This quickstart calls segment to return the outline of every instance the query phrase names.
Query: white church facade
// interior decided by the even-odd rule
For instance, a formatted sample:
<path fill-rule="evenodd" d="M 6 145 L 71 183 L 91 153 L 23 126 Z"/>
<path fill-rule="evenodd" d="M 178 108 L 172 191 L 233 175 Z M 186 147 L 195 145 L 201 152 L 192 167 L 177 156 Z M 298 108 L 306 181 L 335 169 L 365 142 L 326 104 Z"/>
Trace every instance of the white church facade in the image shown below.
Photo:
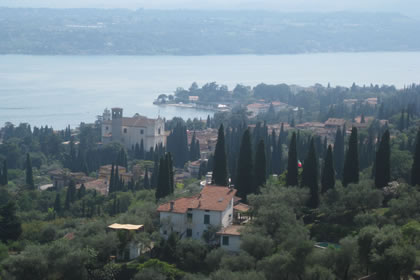
<path fill-rule="evenodd" d="M 166 137 L 164 127 L 164 120 L 160 118 L 154 119 L 150 119 L 144 116 L 137 114 L 130 118 L 126 117 L 123 117 L 123 108 L 112 108 L 111 111 L 105 108 L 102 118 L 102 143 L 105 144 L 112 142 L 118 142 L 124 145 L 128 149 L 132 149 L 137 144 L 141 145 L 142 140 L 146 152 L 157 145 L 161 144 L 165 145 Z"/>

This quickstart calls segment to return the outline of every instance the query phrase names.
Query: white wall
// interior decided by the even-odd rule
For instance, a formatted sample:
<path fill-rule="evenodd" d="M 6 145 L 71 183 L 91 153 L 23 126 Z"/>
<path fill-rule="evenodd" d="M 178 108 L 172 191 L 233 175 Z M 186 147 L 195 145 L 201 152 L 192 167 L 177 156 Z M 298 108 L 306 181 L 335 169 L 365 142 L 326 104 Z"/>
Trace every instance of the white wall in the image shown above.
<path fill-rule="evenodd" d="M 143 142 L 145 151 L 149 151 L 152 146 L 153 148 L 161 143 L 165 144 L 165 136 L 164 125 L 163 120 L 158 119 L 146 127 L 135 127 L 121 126 L 121 141 L 124 146 L 128 149 L 130 149 L 138 143 L 140 145 L 143 138 Z M 112 124 L 102 124 L 102 138 L 107 134 L 112 132 Z M 128 133 L 124 133 L 124 129 L 126 129 Z M 118 139 L 113 139 L 113 141 L 118 141 Z M 141 134 L 141 130 L 143 130 L 143 134 Z M 158 133 L 160 128 L 160 134 Z M 104 139 L 101 140 L 104 142 Z M 106 129 L 108 126 L 108 130 Z"/>
<path fill-rule="evenodd" d="M 174 232 L 178 232 L 184 239 L 186 236 L 186 232 L 187 228 L 192 229 L 192 239 L 201 239 L 203 234 L 205 230 L 207 230 L 208 225 L 204 223 L 204 216 L 209 214 L 210 218 L 210 224 L 216 226 L 221 226 L 221 227 L 229 225 L 229 213 L 233 214 L 232 208 L 223 212 L 217 211 L 210 211 L 206 212 L 205 210 L 194 209 L 189 213 L 192 213 L 192 222 L 188 224 L 187 213 L 183 214 L 179 213 L 164 212 L 160 212 L 160 222 L 161 226 L 160 231 L 164 237 L 168 237 L 171 232 L 171 227 Z M 164 233 L 165 229 L 167 232 L 166 236 Z"/>
<path fill-rule="evenodd" d="M 205 230 L 207 230 L 208 225 L 204 224 L 204 216 L 209 214 L 210 218 L 210 224 L 216 226 L 221 226 L 221 212 L 219 211 L 210 211 L 206 212 L 205 210 L 195 209 L 193 209 L 191 213 L 193 214 L 192 222 L 191 226 L 192 230 L 192 238 L 197 239 L 201 239 L 202 235 Z"/>
<path fill-rule="evenodd" d="M 146 127 L 129 127 L 123 126 L 122 129 L 122 136 L 124 139 L 124 144 L 127 149 L 130 149 L 138 143 L 140 145 L 141 143 L 142 138 L 145 150 L 147 151 L 148 149 L 146 141 Z M 127 129 L 127 133 L 124 133 L 124 129 Z M 143 134 L 141 134 L 141 130 L 143 130 Z"/>
<path fill-rule="evenodd" d="M 239 252 L 240 248 L 241 239 L 240 236 L 228 235 L 221 235 L 220 238 L 220 247 L 224 249 L 233 252 Z M 229 245 L 223 245 L 223 236 L 227 236 L 229 239 Z"/>
<path fill-rule="evenodd" d="M 227 208 L 222 213 L 222 226 L 225 227 L 226 227 L 232 224 L 233 216 L 233 198 L 232 198 Z"/>
<path fill-rule="evenodd" d="M 160 212 L 160 226 L 161 224 L 160 231 L 161 235 L 167 238 L 171 232 L 171 230 L 174 232 L 178 232 L 179 234 L 186 235 L 187 221 L 187 215 L 185 214 L 178 213 L 164 212 Z M 166 236 L 164 233 L 165 229 L 167 231 Z"/>

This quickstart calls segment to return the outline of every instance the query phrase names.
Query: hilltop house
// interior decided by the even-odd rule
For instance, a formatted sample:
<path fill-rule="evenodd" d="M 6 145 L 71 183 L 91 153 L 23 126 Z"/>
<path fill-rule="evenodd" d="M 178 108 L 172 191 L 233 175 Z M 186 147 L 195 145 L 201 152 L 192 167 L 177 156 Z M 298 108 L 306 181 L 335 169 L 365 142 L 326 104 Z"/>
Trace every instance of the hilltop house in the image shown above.
<path fill-rule="evenodd" d="M 160 215 L 161 235 L 166 239 L 172 231 L 178 233 L 181 238 L 186 238 L 201 239 L 203 234 L 207 229 L 211 225 L 216 227 L 225 228 L 231 225 L 233 220 L 233 215 L 234 197 L 237 191 L 229 187 L 206 185 L 199 194 L 191 197 L 180 198 L 161 205 L 157 209 Z"/>
<path fill-rule="evenodd" d="M 152 119 L 136 114 L 131 118 L 123 117 L 123 108 L 112 108 L 112 116 L 109 110 L 105 109 L 101 119 L 102 119 L 102 143 L 105 144 L 112 142 L 118 142 L 124 145 L 128 149 L 132 149 L 137 144 L 141 145 L 142 140 L 145 151 L 147 151 L 159 144 L 165 144 L 166 136 L 165 138 L 164 124 L 164 120 L 159 117 L 158 119 Z"/>

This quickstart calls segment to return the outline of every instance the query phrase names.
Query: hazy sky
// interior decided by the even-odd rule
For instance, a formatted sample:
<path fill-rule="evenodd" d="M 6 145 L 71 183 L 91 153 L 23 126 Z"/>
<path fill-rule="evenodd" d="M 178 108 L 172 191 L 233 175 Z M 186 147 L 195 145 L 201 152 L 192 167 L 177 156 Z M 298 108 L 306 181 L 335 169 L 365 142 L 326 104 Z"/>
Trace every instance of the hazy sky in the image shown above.
<path fill-rule="evenodd" d="M 97 8 L 126 8 L 135 9 L 139 8 L 160 9 L 262 9 L 286 11 L 299 11 L 303 12 L 310 11 L 338 11 L 345 10 L 379 12 L 398 12 L 411 15 L 420 15 L 420 0 L 73 0 L 69 1 L 57 0 L 0 0 L 0 6 L 13 7 L 39 7 L 62 8 L 82 8 L 86 7 Z"/>

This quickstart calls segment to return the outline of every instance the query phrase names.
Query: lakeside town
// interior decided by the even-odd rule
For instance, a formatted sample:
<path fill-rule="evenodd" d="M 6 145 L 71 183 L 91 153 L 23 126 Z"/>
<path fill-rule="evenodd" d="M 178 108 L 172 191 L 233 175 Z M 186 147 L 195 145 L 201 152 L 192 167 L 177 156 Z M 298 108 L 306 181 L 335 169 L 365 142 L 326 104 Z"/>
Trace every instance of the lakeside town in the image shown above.
<path fill-rule="evenodd" d="M 159 104 L 171 99 L 174 104 L 204 103 L 222 105 L 223 109 L 206 119 L 150 118 L 141 115 L 125 116 L 123 108 L 105 109 L 94 124 L 81 123 L 79 127 L 56 130 L 48 126 L 37 128 L 24 123 L 16 125 L 7 122 L 0 130 L 1 191 L 3 197 L 0 214 L 6 225 L 0 232 L 3 274 L 26 280 L 36 267 L 37 280 L 48 274 L 38 262 L 56 250 L 60 260 L 74 259 L 71 279 L 126 279 L 140 274 L 152 280 L 162 274 L 167 279 L 196 279 L 200 273 L 206 279 L 223 279 L 222 274 L 245 276 L 248 272 L 252 279 L 274 279 L 289 272 L 296 279 L 311 274 L 313 269 L 330 279 L 388 279 L 390 275 L 418 277 L 418 210 L 420 176 L 419 86 L 414 85 L 398 90 L 391 86 L 359 86 L 355 84 L 350 88 L 325 86 L 302 87 L 260 84 L 253 88 L 240 85 L 231 91 L 212 82 L 200 88 L 194 85 L 188 90 L 178 89 L 172 97 L 159 96 Z M 280 263 L 307 267 L 303 270 L 288 267 L 277 267 Z M 64 277 L 61 267 L 54 264 L 51 269 Z M 287 261 L 280 259 L 286 249 L 290 250 Z M 325 266 L 322 258 L 328 258 L 333 266 Z M 385 240 L 393 240 L 383 249 L 380 244 Z M 33 259 L 37 253 L 43 258 Z M 391 263 L 399 265 L 388 269 Z"/>

